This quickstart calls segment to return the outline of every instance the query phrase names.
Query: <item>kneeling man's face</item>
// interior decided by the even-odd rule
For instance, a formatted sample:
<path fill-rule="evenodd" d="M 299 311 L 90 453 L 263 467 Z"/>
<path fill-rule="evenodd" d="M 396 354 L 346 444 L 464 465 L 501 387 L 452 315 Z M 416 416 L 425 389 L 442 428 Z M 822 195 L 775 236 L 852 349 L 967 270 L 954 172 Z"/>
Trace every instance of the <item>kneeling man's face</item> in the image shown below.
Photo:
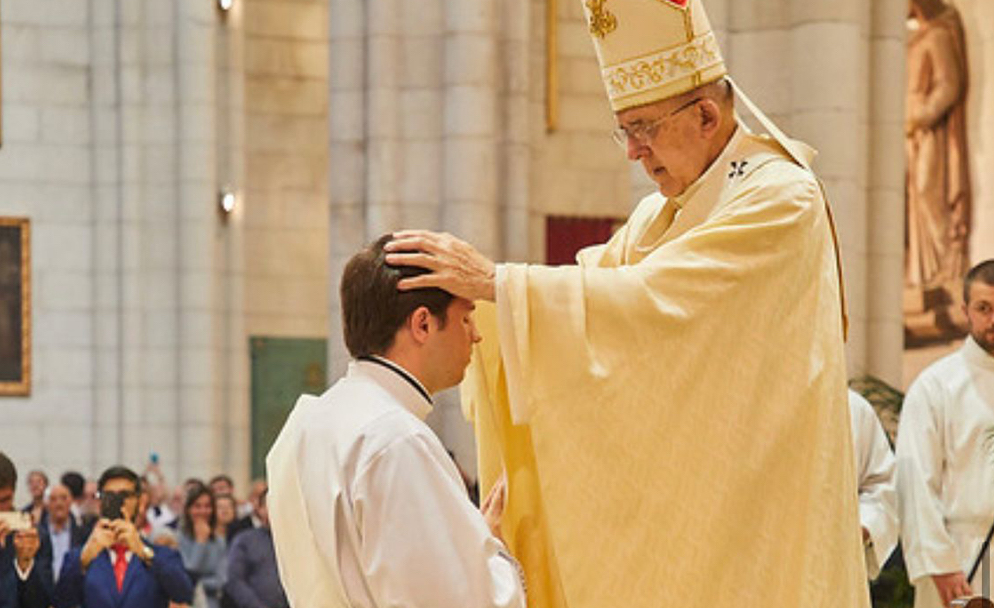
<path fill-rule="evenodd" d="M 445 325 L 437 330 L 431 345 L 431 366 L 439 382 L 439 388 L 447 388 L 460 383 L 470 360 L 473 345 L 481 340 L 471 316 L 476 306 L 470 301 L 463 298 L 454 298 L 448 307 Z"/>

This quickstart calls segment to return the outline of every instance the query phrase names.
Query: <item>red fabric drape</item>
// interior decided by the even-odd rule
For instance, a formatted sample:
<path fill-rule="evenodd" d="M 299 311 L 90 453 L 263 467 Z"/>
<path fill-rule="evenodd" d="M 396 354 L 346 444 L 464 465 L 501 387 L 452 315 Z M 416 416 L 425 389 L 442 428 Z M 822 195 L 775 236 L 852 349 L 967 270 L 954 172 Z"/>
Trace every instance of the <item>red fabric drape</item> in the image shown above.
<path fill-rule="evenodd" d="M 550 265 L 562 265 L 575 263 L 575 255 L 581 249 L 588 246 L 606 242 L 611 236 L 616 228 L 621 225 L 622 221 L 615 218 L 603 217 L 596 218 L 563 216 L 546 216 L 546 263 Z"/>

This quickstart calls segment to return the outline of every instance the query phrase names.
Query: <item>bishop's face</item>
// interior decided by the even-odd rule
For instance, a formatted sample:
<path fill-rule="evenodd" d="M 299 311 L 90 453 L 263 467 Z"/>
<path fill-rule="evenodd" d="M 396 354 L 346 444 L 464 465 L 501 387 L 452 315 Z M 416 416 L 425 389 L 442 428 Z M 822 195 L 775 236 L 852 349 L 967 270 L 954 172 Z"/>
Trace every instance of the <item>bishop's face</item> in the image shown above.
<path fill-rule="evenodd" d="M 626 149 L 629 160 L 639 160 L 646 173 L 657 185 L 664 196 L 669 197 L 679 195 L 702 175 L 708 164 L 708 141 L 701 129 L 700 97 L 689 99 L 678 97 L 651 104 L 623 110 L 616 115 L 617 124 L 628 133 Z"/>
<path fill-rule="evenodd" d="M 969 332 L 978 345 L 994 357 L 994 285 L 989 285 L 978 279 L 973 281 L 969 289 L 969 302 L 964 306 L 968 321 Z"/>

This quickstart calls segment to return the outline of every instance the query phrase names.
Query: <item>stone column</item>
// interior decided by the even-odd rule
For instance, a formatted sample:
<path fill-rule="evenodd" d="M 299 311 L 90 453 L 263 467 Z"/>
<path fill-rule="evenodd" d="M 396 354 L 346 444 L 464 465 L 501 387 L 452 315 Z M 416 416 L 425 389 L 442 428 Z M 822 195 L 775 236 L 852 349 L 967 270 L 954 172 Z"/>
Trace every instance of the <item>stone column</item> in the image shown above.
<path fill-rule="evenodd" d="M 118 421 L 123 401 L 121 390 L 122 331 L 119 322 L 122 307 L 121 286 L 121 266 L 123 259 L 121 248 L 121 206 L 123 199 L 120 184 L 123 160 L 120 108 L 119 69 L 120 37 L 119 0 L 93 0 L 91 39 L 93 73 L 91 119 L 94 134 L 93 145 L 94 167 L 93 171 L 94 211 L 92 224 L 94 240 L 94 403 L 92 421 L 93 452 L 86 455 L 88 468 L 95 469 L 118 459 Z"/>
<path fill-rule="evenodd" d="M 866 368 L 867 298 L 867 166 L 870 4 L 854 0 L 815 4 L 792 0 L 793 20 L 790 38 L 792 65 L 792 135 L 813 144 L 820 152 L 814 167 L 825 184 L 834 213 L 842 251 L 850 324 L 847 352 L 850 374 Z"/>
<path fill-rule="evenodd" d="M 529 98 L 530 88 L 539 84 L 530 84 L 529 42 L 532 22 L 528 2 L 504 0 L 498 4 L 498 56 L 502 58 L 498 75 L 498 88 L 501 102 L 500 123 L 501 138 L 498 197 L 503 209 L 502 260 L 527 261 L 529 252 L 529 202 L 531 150 L 530 143 L 531 132 Z"/>
<path fill-rule="evenodd" d="M 497 0 L 466 2 L 460 0 L 445 0 L 445 93 L 443 113 L 444 127 L 443 228 L 471 242 L 485 255 L 496 258 L 500 253 L 500 215 L 498 203 L 498 150 L 497 45 L 496 36 Z"/>
<path fill-rule="evenodd" d="M 218 174 L 217 151 L 217 91 L 216 4 L 196 0 L 180 0 L 176 5 L 176 32 L 181 44 L 176 67 L 177 91 L 177 144 L 179 156 L 177 183 L 179 214 L 177 229 L 180 236 L 179 263 L 179 323 L 181 330 L 179 346 L 179 423 L 177 427 L 181 476 L 204 476 L 220 469 L 223 446 L 222 420 L 219 390 L 224 371 L 218 351 L 223 312 L 216 286 L 222 283 L 217 267 L 216 251 Z M 200 331 L 182 331 L 188 327 L 197 327 Z"/>
<path fill-rule="evenodd" d="M 329 202 L 330 208 L 329 263 L 329 378 L 339 377 L 344 371 L 349 358 L 342 339 L 340 306 L 338 292 L 341 271 L 346 261 L 366 240 L 366 186 L 367 182 L 366 129 L 366 80 L 367 76 L 365 30 L 367 8 L 365 0 L 330 0 L 329 54 Z"/>
<path fill-rule="evenodd" d="M 869 100 L 870 105 L 869 116 L 870 123 L 868 187 L 867 291 L 868 299 L 867 315 L 865 371 L 896 387 L 901 388 L 903 342 L 902 293 L 904 266 L 904 198 L 905 166 L 903 122 L 904 115 L 905 67 L 905 23 L 908 5 L 907 0 L 879 0 L 872 3 L 872 33 L 870 41 Z"/>
<path fill-rule="evenodd" d="M 405 108 L 401 106 L 400 85 L 403 53 L 399 0 L 366 0 L 366 100 L 365 141 L 367 149 L 366 184 L 366 239 L 371 240 L 386 232 L 397 229 L 401 226 L 400 176 L 402 155 L 401 136 L 401 116 Z"/>

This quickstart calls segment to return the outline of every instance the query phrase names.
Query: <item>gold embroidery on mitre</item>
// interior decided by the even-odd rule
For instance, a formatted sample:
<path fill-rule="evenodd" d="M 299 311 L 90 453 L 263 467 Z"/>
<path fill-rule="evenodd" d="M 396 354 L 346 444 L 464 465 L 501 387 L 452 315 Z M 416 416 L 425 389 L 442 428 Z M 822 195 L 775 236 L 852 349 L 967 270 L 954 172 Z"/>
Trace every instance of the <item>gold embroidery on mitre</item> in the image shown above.
<path fill-rule="evenodd" d="M 589 30 L 591 34 L 603 39 L 609 33 L 615 30 L 618 24 L 616 16 L 603 7 L 607 0 L 587 0 L 586 5 L 590 11 Z"/>
<path fill-rule="evenodd" d="M 604 69 L 602 74 L 612 99 L 624 97 L 660 87 L 670 82 L 699 73 L 722 62 L 717 43 L 713 33 L 709 33 L 677 47 L 653 54 Z"/>

